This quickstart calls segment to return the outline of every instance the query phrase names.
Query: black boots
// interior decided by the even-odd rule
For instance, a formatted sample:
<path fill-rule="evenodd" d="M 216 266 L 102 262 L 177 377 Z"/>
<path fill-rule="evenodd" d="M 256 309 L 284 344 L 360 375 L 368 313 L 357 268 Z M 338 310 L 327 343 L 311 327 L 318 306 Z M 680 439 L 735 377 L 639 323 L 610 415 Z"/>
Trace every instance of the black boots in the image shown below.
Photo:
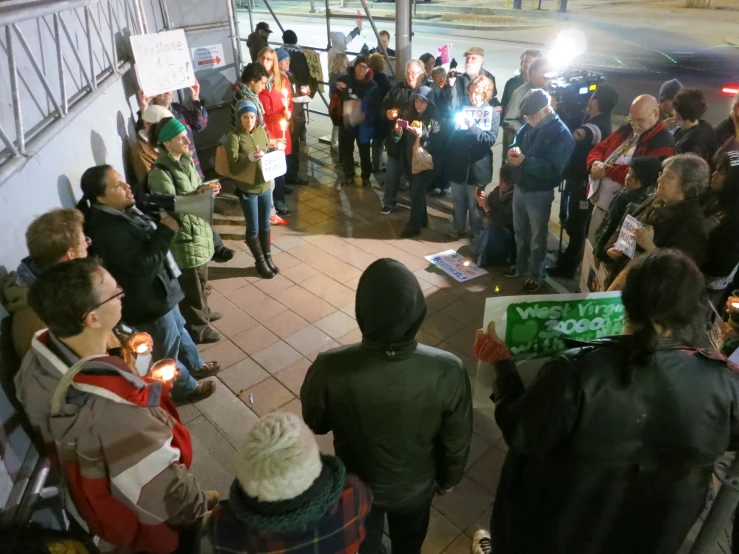
<path fill-rule="evenodd" d="M 259 234 L 259 239 L 262 251 L 263 251 L 266 264 L 269 268 L 274 274 L 278 274 L 279 270 L 274 263 L 272 259 L 271 253 L 270 236 L 270 230 Z"/>
<path fill-rule="evenodd" d="M 271 269 L 265 258 L 265 254 L 264 253 L 258 237 L 247 237 L 245 241 L 249 249 L 255 260 L 255 266 L 257 271 L 261 277 L 269 279 L 273 278 L 275 274 Z M 267 252 L 270 253 L 269 246 L 269 240 L 267 240 Z M 269 254 L 270 260 L 271 263 L 271 254 Z"/>

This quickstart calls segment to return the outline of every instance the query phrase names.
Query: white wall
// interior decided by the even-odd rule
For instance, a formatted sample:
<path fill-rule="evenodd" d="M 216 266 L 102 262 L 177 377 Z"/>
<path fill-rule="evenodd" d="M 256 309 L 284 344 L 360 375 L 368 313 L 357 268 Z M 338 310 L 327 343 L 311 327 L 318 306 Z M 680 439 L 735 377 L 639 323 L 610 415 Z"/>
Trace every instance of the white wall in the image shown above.
<path fill-rule="evenodd" d="M 0 226 L 2 230 L 2 239 L 0 243 L 0 272 L 14 270 L 22 258 L 26 256 L 25 231 L 34 217 L 56 207 L 73 207 L 81 196 L 79 179 L 87 167 L 107 163 L 124 173 L 124 144 L 134 138 L 132 106 L 137 106 L 129 83 L 130 75 L 111 77 L 101 87 L 109 85 L 99 97 L 38 152 L 34 152 L 23 168 L 0 186 Z"/>

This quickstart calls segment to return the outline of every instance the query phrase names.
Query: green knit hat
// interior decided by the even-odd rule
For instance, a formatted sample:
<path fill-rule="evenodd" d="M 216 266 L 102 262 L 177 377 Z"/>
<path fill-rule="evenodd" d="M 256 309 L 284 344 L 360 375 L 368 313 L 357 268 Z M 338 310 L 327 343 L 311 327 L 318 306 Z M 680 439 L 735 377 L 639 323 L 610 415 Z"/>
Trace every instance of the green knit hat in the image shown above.
<path fill-rule="evenodd" d="M 159 143 L 164 143 L 171 140 L 184 131 L 186 131 L 186 127 L 176 118 L 172 118 L 161 128 L 158 135 L 158 139 Z"/>

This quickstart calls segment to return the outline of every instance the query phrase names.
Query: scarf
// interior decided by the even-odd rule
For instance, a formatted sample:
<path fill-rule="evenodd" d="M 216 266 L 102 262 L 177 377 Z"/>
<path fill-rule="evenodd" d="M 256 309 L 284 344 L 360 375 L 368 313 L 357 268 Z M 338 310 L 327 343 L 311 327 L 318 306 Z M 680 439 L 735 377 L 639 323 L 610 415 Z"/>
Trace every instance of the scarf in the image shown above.
<path fill-rule="evenodd" d="M 265 502 L 248 495 L 237 480 L 232 483 L 228 503 L 229 508 L 236 518 L 246 523 L 247 527 L 259 532 L 282 533 L 305 528 L 320 519 L 332 505 L 338 501 L 344 488 L 346 472 L 343 462 L 334 456 L 321 455 L 323 467 L 320 475 L 306 491 L 292 499 L 273 502 Z"/>
<path fill-rule="evenodd" d="M 252 101 L 256 105 L 258 112 L 258 125 L 264 125 L 264 108 L 258 94 L 253 91 L 243 83 L 239 82 L 239 91 L 245 99 Z"/>

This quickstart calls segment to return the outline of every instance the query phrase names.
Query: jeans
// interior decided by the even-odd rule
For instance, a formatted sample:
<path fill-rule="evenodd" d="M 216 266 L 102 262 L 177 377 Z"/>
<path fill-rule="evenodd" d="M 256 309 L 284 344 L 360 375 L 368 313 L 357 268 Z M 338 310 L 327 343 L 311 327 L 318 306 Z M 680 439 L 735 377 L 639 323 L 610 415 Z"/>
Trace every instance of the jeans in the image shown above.
<path fill-rule="evenodd" d="M 340 155 L 345 179 L 350 180 L 354 178 L 354 144 L 356 140 L 360 156 L 361 174 L 362 178 L 369 178 L 372 172 L 372 164 L 370 156 L 370 143 L 362 144 L 358 142 L 358 133 L 359 129 L 350 127 L 342 126 L 339 130 Z"/>
<path fill-rule="evenodd" d="M 435 174 L 435 170 L 427 170 L 415 175 L 410 175 L 409 179 L 410 185 L 410 192 L 411 208 L 410 219 L 407 228 L 418 230 L 428 226 L 428 218 L 426 200 L 426 196 L 428 185 L 434 178 Z M 411 173 L 409 169 L 407 173 Z"/>
<path fill-rule="evenodd" d="M 240 203 L 246 222 L 246 238 L 252 238 L 256 237 L 260 234 L 269 231 L 270 225 L 269 221 L 271 210 L 271 191 L 268 190 L 261 194 L 249 194 L 237 189 L 236 193 L 239 198 Z"/>
<path fill-rule="evenodd" d="M 136 326 L 137 330 L 148 333 L 153 338 L 153 346 L 152 359 L 156 361 L 166 358 L 170 358 L 176 360 L 179 373 L 178 377 L 174 384 L 173 397 L 182 396 L 196 388 L 197 383 L 190 373 L 201 368 L 205 364 L 197 348 L 185 328 L 185 321 L 176 305 L 172 310 L 151 323 Z"/>
<path fill-rule="evenodd" d="M 274 178 L 273 200 L 274 202 L 274 210 L 282 210 L 286 208 L 285 197 L 285 175 Z"/>
<path fill-rule="evenodd" d="M 397 194 L 400 184 L 400 180 L 403 173 L 403 165 L 399 159 L 390 157 L 388 155 L 387 166 L 384 183 L 383 206 L 395 208 L 397 204 Z"/>
<path fill-rule="evenodd" d="M 401 511 L 390 511 L 386 512 L 373 506 L 365 521 L 366 537 L 359 549 L 359 554 L 379 554 L 382 546 L 382 539 L 385 517 L 387 516 L 392 554 L 420 554 L 422 545 L 427 535 L 430 517 L 431 498 L 421 504 Z"/>
<path fill-rule="evenodd" d="M 548 226 L 554 194 L 554 190 L 530 192 L 524 192 L 518 187 L 514 187 L 513 218 L 517 252 L 516 270 L 521 274 L 527 274 L 530 279 L 541 281 L 545 280 L 544 266 L 547 250 Z"/>
<path fill-rule="evenodd" d="M 371 147 L 372 161 L 372 172 L 377 173 L 381 172 L 382 166 L 382 157 L 384 149 L 384 142 L 385 138 L 373 138 Z"/>
<path fill-rule="evenodd" d="M 214 248 L 217 253 L 219 249 L 224 248 L 224 244 L 222 239 L 218 233 L 213 228 L 212 233 L 214 245 Z"/>
<path fill-rule="evenodd" d="M 453 205 L 453 228 L 456 232 L 463 233 L 466 227 L 468 212 L 470 227 L 474 238 L 482 231 L 482 219 L 478 209 L 478 204 L 476 194 L 478 187 L 471 185 L 452 183 L 451 185 Z"/>
<path fill-rule="evenodd" d="M 476 262 L 479 267 L 498 266 L 506 265 L 511 263 L 512 255 L 515 248 L 512 229 L 502 226 L 492 225 L 484 228 L 481 234 L 474 239 L 470 245 L 470 250 L 476 258 Z"/>
<path fill-rule="evenodd" d="M 563 265 L 574 268 L 582 260 L 584 249 L 588 223 L 592 205 L 587 199 L 585 183 L 575 183 L 568 180 L 561 201 L 560 219 L 564 222 L 563 226 L 569 237 L 569 244 L 558 261 L 558 265 Z"/>

